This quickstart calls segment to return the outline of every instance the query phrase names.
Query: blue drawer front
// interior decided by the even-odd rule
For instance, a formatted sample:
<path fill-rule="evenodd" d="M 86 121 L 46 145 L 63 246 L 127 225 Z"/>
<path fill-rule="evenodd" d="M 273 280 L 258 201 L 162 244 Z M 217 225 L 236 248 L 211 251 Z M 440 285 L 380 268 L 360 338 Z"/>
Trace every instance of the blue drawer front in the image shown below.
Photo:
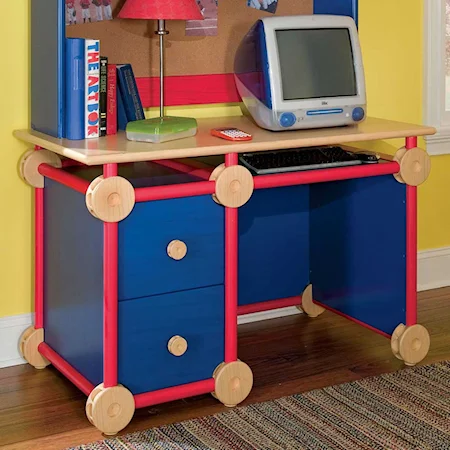
<path fill-rule="evenodd" d="M 215 369 L 224 359 L 224 290 L 223 285 L 121 302 L 119 306 L 119 347 L 118 351 L 119 367 L 119 382 L 136 394 L 211 378 Z M 171 354 L 167 349 L 168 341 L 175 335 L 179 335 L 187 340 L 188 348 L 185 354 L 177 357 Z"/>
<path fill-rule="evenodd" d="M 119 283 L 118 288 L 119 300 L 124 300 L 177 291 L 223 284 L 224 278 L 224 208 L 216 204 L 209 195 L 196 197 L 137 203 L 131 214 L 123 221 L 119 223 Z M 167 255 L 167 246 L 173 240 L 182 240 L 187 246 L 187 255 L 181 260 L 174 260 Z"/>
<path fill-rule="evenodd" d="M 247 304 L 300 295 L 309 281 L 309 185 L 267 189 L 255 191 L 248 203 L 239 209 L 239 305 Z"/>

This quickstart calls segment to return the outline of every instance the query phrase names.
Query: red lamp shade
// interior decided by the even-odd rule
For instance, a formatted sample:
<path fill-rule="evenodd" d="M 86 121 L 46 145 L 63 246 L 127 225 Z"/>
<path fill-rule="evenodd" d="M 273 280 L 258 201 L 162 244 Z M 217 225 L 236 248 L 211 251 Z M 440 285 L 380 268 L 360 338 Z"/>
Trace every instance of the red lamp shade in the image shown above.
<path fill-rule="evenodd" d="M 202 20 L 203 18 L 198 6 L 196 0 L 127 0 L 119 13 L 117 18 L 138 19 L 191 20 Z"/>

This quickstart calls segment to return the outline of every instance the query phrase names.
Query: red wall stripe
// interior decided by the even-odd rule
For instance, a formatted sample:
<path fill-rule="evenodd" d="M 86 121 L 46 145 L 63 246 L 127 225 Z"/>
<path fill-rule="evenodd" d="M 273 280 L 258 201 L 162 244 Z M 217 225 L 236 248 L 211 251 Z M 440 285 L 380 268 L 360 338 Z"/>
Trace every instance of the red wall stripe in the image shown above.
<path fill-rule="evenodd" d="M 164 100 L 165 106 L 172 106 L 204 104 L 240 102 L 240 98 L 235 85 L 233 74 L 216 74 L 212 75 L 180 76 L 164 77 L 165 98 Z M 159 77 L 136 78 L 138 88 L 144 108 L 153 107 L 159 107 Z"/>

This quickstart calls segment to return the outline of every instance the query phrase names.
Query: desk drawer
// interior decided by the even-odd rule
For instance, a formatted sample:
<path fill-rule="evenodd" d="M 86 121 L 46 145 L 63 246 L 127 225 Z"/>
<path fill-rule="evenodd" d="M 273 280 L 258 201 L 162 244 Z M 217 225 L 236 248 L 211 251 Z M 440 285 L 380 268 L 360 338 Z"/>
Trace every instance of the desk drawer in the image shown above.
<path fill-rule="evenodd" d="M 205 196 L 137 203 L 131 214 L 123 221 L 119 223 L 119 300 L 123 300 L 208 286 L 223 284 L 224 278 L 224 208 L 214 202 L 209 195 Z M 172 258 L 168 254 L 168 245 L 174 241 L 180 241 L 186 245 L 188 253 L 181 259 L 175 259 L 177 254 L 172 248 Z"/>
<path fill-rule="evenodd" d="M 119 367 L 119 381 L 135 394 L 201 380 L 211 378 L 215 369 L 224 359 L 224 286 L 210 287 L 120 302 L 119 307 L 119 349 L 118 353 Z M 169 351 L 169 341 L 174 345 L 170 349 L 175 353 L 184 352 L 183 340 L 187 342 L 187 350 L 180 356 L 176 356 Z"/>

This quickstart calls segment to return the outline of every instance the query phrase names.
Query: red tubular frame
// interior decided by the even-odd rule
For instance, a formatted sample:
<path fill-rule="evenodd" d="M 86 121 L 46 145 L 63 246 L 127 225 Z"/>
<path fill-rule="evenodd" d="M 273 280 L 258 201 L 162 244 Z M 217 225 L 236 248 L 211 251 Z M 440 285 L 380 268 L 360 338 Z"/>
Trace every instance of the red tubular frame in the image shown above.
<path fill-rule="evenodd" d="M 118 222 L 112 223 L 104 222 L 104 244 L 103 257 L 104 275 L 103 273 L 104 295 L 103 326 L 103 345 L 104 387 L 111 387 L 116 386 L 118 382 Z M 118 170 L 117 164 L 104 164 L 103 174 L 105 178 L 117 176 Z"/>
<path fill-rule="evenodd" d="M 44 342 L 39 344 L 38 349 L 39 353 L 52 363 L 52 365 L 77 387 L 86 395 L 88 396 L 95 387 L 84 377 L 66 361 L 47 344 Z"/>
<path fill-rule="evenodd" d="M 174 160 L 156 160 L 152 162 L 165 167 L 173 169 L 177 171 L 201 178 L 205 180 L 209 180 L 212 170 L 203 169 L 194 167 L 182 162 Z"/>
<path fill-rule="evenodd" d="M 406 188 L 406 325 L 410 326 L 417 323 L 417 187 L 408 185 Z M 417 147 L 417 137 L 406 138 L 405 146 L 407 150 Z"/>
<path fill-rule="evenodd" d="M 35 329 L 43 328 L 44 324 L 44 242 L 44 188 L 35 188 L 34 197 L 35 195 L 35 277 L 34 281 L 35 289 L 35 316 L 34 325 Z"/>
<path fill-rule="evenodd" d="M 232 362 L 237 360 L 237 322 L 238 300 L 238 209 L 227 207 L 225 209 L 225 362 Z M 225 157 L 225 166 L 238 165 L 238 154 L 227 154 Z"/>
<path fill-rule="evenodd" d="M 191 383 L 140 394 L 134 395 L 135 405 L 136 408 L 140 408 L 162 403 L 181 399 L 198 395 L 201 395 L 213 392 L 215 388 L 215 382 L 214 378 Z"/>
<path fill-rule="evenodd" d="M 83 179 L 72 174 L 68 173 L 61 169 L 54 167 L 44 163 L 39 165 L 38 172 L 42 175 L 48 178 L 58 182 L 79 192 L 85 194 L 89 186 L 89 182 Z"/>
<path fill-rule="evenodd" d="M 309 184 L 321 182 L 343 180 L 398 173 L 400 168 L 398 163 L 393 161 L 372 165 L 341 167 L 326 169 L 278 174 L 262 175 L 254 178 L 254 188 L 259 189 L 275 187 Z"/>
<path fill-rule="evenodd" d="M 281 299 L 274 300 L 245 305 L 238 306 L 238 315 L 245 315 L 247 314 L 288 307 L 293 306 L 300 306 L 302 298 L 301 296 L 297 296 L 293 297 L 289 297 Z"/>
<path fill-rule="evenodd" d="M 183 184 L 138 188 L 135 189 L 135 201 L 140 202 L 156 200 L 169 199 L 213 194 L 215 191 L 215 181 L 202 181 L 200 182 L 195 182 Z"/>

